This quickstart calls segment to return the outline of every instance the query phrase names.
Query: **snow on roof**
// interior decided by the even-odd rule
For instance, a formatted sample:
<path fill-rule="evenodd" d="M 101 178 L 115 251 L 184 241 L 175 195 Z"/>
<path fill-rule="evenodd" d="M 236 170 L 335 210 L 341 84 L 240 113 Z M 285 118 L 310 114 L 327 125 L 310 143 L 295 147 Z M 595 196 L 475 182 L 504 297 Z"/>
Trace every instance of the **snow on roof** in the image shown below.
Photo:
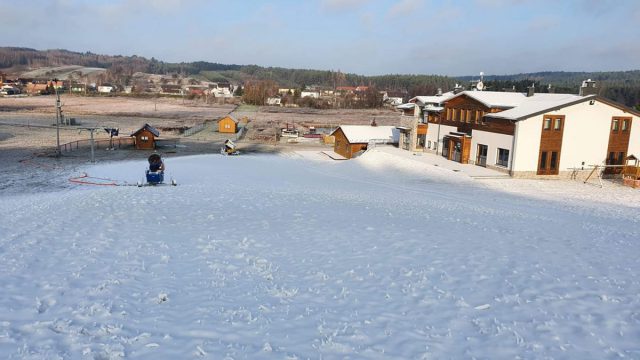
<path fill-rule="evenodd" d="M 416 106 L 415 105 L 414 103 L 405 103 L 407 104 L 402 104 L 395 107 L 398 109 L 402 109 L 400 110 L 408 109 L 412 109 Z"/>
<path fill-rule="evenodd" d="M 570 94 L 548 94 L 535 94 L 530 97 L 525 97 L 518 106 L 498 113 L 487 114 L 486 117 L 498 118 L 512 120 L 520 120 L 526 118 L 554 109 L 585 101 L 590 100 L 596 97 L 595 95 L 589 96 L 582 96 Z"/>
<path fill-rule="evenodd" d="M 409 100 L 410 103 L 414 103 L 416 102 L 423 105 L 426 104 L 436 104 L 438 105 L 454 97 L 456 95 L 452 92 L 446 92 L 441 95 L 425 96 L 417 96 Z"/>
<path fill-rule="evenodd" d="M 526 94 L 522 93 L 506 92 L 482 91 L 463 91 L 452 97 L 450 99 L 462 96 L 467 96 L 481 103 L 490 108 L 512 108 L 517 106 L 526 98 Z"/>
<path fill-rule="evenodd" d="M 341 129 L 350 143 L 368 143 L 371 141 L 382 141 L 390 143 L 398 142 L 399 132 L 395 126 L 379 126 L 357 125 L 341 125 L 338 129 Z"/>

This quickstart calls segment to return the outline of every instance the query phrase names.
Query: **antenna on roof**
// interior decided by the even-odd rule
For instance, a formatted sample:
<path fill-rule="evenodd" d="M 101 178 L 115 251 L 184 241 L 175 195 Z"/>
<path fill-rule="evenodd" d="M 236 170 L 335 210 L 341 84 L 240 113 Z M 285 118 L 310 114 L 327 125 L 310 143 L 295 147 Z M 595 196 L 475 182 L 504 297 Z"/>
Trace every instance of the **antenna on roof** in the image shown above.
<path fill-rule="evenodd" d="M 476 85 L 476 89 L 479 91 L 483 91 L 485 87 L 484 88 L 483 79 L 484 73 L 482 72 L 480 72 L 480 79 L 477 83 Z"/>

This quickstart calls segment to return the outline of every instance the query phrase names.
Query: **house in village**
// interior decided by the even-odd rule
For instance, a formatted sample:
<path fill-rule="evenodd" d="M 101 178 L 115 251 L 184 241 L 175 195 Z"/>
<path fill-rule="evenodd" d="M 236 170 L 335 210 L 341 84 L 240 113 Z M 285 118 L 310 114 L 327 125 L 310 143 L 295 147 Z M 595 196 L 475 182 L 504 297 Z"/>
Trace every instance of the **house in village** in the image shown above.
<path fill-rule="evenodd" d="M 594 165 L 622 165 L 627 156 L 640 154 L 640 112 L 629 108 L 596 95 L 595 82 L 584 81 L 579 95 L 568 94 L 536 93 L 532 87 L 527 93 L 479 91 L 461 91 L 443 102 L 443 106 L 429 110 L 424 106 L 428 127 L 426 138 L 426 149 L 440 154 L 449 160 L 493 168 L 509 173 L 513 176 L 524 177 L 548 175 L 557 176 L 572 176 L 575 170 Z"/>
<path fill-rule="evenodd" d="M 238 127 L 239 121 L 232 115 L 228 115 L 218 120 L 218 131 L 221 133 L 236 133 L 238 129 Z"/>
<path fill-rule="evenodd" d="M 117 89 L 115 85 L 107 84 L 102 84 L 104 85 L 99 85 L 97 88 L 98 93 L 105 94 L 109 94 L 114 93 L 118 90 Z"/>
<path fill-rule="evenodd" d="M 156 145 L 155 138 L 161 136 L 158 130 L 148 124 L 144 124 L 142 127 L 129 136 L 134 137 L 135 148 L 142 150 L 155 149 Z"/>
<path fill-rule="evenodd" d="M 417 96 L 409 100 L 408 103 L 396 106 L 396 109 L 400 110 L 403 116 L 408 116 L 413 118 L 411 127 L 397 127 L 400 131 L 400 147 L 410 151 L 423 150 L 432 146 L 427 141 L 427 136 L 429 119 L 432 123 L 443 109 L 444 102 L 452 98 L 459 90 L 443 93 L 439 88 L 437 94 L 433 96 Z M 417 134 L 416 137 L 411 136 L 415 130 Z"/>
<path fill-rule="evenodd" d="M 330 134 L 335 137 L 334 152 L 348 159 L 369 148 L 369 146 L 377 144 L 398 144 L 399 132 L 397 128 L 393 126 L 375 126 L 375 122 L 372 126 L 364 125 L 341 125 Z"/>

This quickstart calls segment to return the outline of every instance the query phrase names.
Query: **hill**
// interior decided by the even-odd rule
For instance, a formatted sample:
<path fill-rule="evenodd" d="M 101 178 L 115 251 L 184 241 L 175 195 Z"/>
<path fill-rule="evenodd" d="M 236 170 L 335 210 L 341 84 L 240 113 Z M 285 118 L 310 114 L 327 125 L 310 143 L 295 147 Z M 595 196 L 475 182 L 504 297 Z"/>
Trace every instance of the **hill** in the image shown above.
<path fill-rule="evenodd" d="M 340 162 L 268 155 L 227 158 L 217 155 L 167 158 L 167 168 L 178 180 L 179 186 L 150 188 L 103 186 L 70 187 L 54 192 L 1 197 L 0 205 L 0 278 L 2 310 L 0 353 L 7 359 L 229 358 L 288 359 L 322 358 L 385 359 L 637 358 L 640 329 L 638 310 L 640 230 L 637 226 L 637 206 L 640 194 L 618 186 L 600 188 L 569 181 L 540 182 L 514 179 L 480 182 L 460 173 L 423 163 L 410 153 L 379 147 L 356 160 Z M 136 181 L 146 166 L 145 160 L 104 163 L 72 170 L 103 178 Z M 54 168 L 55 178 L 68 171 Z M 220 187 L 213 179 L 225 180 Z"/>
<path fill-rule="evenodd" d="M 73 65 L 91 68 L 94 74 L 100 69 L 106 69 L 105 78 L 126 85 L 132 81 L 133 75 L 138 72 L 152 74 L 181 76 L 211 81 L 241 84 L 248 80 L 272 80 L 282 87 L 295 88 L 303 88 L 308 85 L 327 87 L 368 85 L 402 94 L 406 99 L 418 95 L 434 94 L 437 88 L 441 88 L 445 91 L 452 89 L 456 83 L 460 82 L 464 84 L 477 78 L 477 76 L 452 77 L 436 75 L 407 75 L 395 74 L 375 76 L 367 76 L 330 70 L 294 69 L 253 65 L 222 64 L 203 61 L 172 63 L 138 56 L 102 55 L 87 52 L 83 53 L 59 49 L 49 50 L 40 50 L 18 47 L 0 47 L 0 68 L 11 74 L 17 74 L 44 67 L 62 67 Z M 629 106 L 640 106 L 640 70 L 628 71 L 588 72 L 543 72 L 484 76 L 489 90 L 515 89 L 523 92 L 530 84 L 535 84 L 538 91 L 545 92 L 549 84 L 558 92 L 577 93 L 582 81 L 589 78 L 597 81 L 600 95 Z"/>

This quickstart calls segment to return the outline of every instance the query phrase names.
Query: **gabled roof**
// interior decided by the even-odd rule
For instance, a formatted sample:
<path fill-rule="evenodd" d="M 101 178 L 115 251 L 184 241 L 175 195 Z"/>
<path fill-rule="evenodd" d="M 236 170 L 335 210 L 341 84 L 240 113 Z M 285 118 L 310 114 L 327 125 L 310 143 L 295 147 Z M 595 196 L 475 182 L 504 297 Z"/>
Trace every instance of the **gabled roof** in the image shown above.
<path fill-rule="evenodd" d="M 452 98 L 456 95 L 452 92 L 446 92 L 441 95 L 425 96 L 417 96 L 409 100 L 409 103 L 416 103 L 420 105 L 424 105 L 429 104 L 439 105 Z"/>
<path fill-rule="evenodd" d="M 398 131 L 395 126 L 380 126 L 358 125 L 342 125 L 332 132 L 332 136 L 340 128 L 350 143 L 368 143 L 371 141 L 383 141 L 389 143 L 397 142 L 399 137 Z"/>
<path fill-rule="evenodd" d="M 513 108 L 500 112 L 485 115 L 488 117 L 512 120 L 520 120 L 555 109 L 594 99 L 596 95 L 590 96 L 582 96 L 570 94 L 535 94 L 530 97 L 525 97 L 519 105 Z"/>
<path fill-rule="evenodd" d="M 527 98 L 526 94 L 522 93 L 508 92 L 482 91 L 463 91 L 452 97 L 448 100 L 463 96 L 466 96 L 477 101 L 490 108 L 512 108 L 518 106 L 523 100 Z M 554 95 L 552 94 L 535 94 L 538 95 Z"/>
<path fill-rule="evenodd" d="M 147 130 L 153 134 L 154 136 L 159 137 L 160 135 L 159 131 L 155 128 L 151 126 L 148 124 L 144 124 L 142 127 L 130 135 L 131 136 L 135 136 L 142 131 L 146 129 Z"/>
<path fill-rule="evenodd" d="M 227 118 L 231 119 L 234 123 L 238 124 L 239 122 L 239 120 L 234 116 L 230 114 L 228 115 L 227 115 L 217 121 L 219 122 Z"/>
<path fill-rule="evenodd" d="M 602 97 L 596 95 L 582 96 L 570 94 L 535 94 L 534 96 L 526 97 L 520 105 L 514 108 L 500 112 L 484 115 L 487 117 L 504 119 L 518 121 L 559 109 L 588 101 L 598 101 L 621 110 L 627 112 L 636 116 L 640 116 L 640 112 Z"/>

